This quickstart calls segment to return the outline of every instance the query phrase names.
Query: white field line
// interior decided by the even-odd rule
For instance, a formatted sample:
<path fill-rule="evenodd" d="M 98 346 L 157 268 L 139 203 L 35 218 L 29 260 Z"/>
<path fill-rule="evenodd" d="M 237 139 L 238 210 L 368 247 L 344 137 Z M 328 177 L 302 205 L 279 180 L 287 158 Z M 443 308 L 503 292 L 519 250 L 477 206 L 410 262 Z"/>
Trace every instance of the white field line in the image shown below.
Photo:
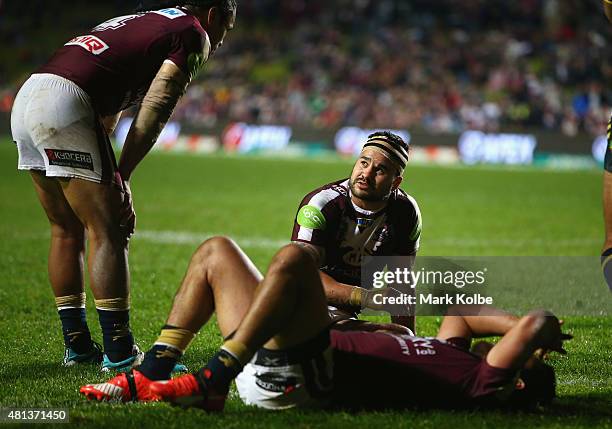
<path fill-rule="evenodd" d="M 245 247 L 256 248 L 277 249 L 286 244 L 291 240 L 278 240 L 261 237 L 251 237 L 231 236 L 227 234 L 204 232 L 178 231 L 164 231 L 142 230 L 136 230 L 133 238 L 161 244 L 179 244 L 198 245 L 207 239 L 216 236 L 222 235 L 230 237 L 240 245 Z"/>
<path fill-rule="evenodd" d="M 239 245 L 250 248 L 276 249 L 288 243 L 290 239 L 284 240 L 253 236 L 236 236 L 218 233 L 204 232 L 162 230 L 163 231 L 147 230 L 137 230 L 135 234 L 134 239 L 163 244 L 190 245 L 198 245 L 209 238 L 218 235 L 226 235 L 235 240 Z M 599 238 L 555 239 L 536 238 L 532 239 L 463 239 L 455 237 L 451 237 L 440 239 L 428 239 L 424 237 L 423 242 L 429 245 L 450 246 L 461 248 L 488 247 L 493 245 L 514 248 L 519 248 L 543 245 L 564 247 L 598 245 L 603 241 Z"/>

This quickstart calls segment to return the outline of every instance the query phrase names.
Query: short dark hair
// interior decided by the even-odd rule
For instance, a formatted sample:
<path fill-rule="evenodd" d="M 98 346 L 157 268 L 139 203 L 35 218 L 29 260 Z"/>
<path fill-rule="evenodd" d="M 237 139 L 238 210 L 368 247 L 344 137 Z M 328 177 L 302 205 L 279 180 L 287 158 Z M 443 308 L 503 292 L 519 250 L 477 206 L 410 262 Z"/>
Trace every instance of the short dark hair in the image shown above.
<path fill-rule="evenodd" d="M 236 0 L 142 0 L 136 10 L 138 12 L 142 12 L 160 9 L 163 8 L 177 6 L 193 6 L 206 9 L 208 8 L 217 7 L 221 9 L 226 16 L 233 14 L 237 7 Z"/>
<path fill-rule="evenodd" d="M 515 390 L 509 398 L 508 405 L 513 408 L 530 409 L 549 404 L 556 396 L 556 379 L 554 370 L 551 366 L 541 362 L 539 362 L 530 368 L 523 368 L 518 376 L 523 380 L 525 385 L 523 389 Z"/>

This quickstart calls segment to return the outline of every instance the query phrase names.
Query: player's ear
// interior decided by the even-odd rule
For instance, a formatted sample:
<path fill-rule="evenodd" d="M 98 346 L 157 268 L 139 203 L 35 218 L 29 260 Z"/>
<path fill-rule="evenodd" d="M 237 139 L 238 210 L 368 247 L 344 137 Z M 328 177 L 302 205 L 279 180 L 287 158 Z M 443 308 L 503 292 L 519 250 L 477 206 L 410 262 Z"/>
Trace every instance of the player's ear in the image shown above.
<path fill-rule="evenodd" d="M 215 21 L 215 20 L 219 18 L 219 12 L 217 7 L 211 7 L 208 12 L 207 23 L 209 26 L 213 24 Z"/>
<path fill-rule="evenodd" d="M 399 175 L 394 178 L 392 185 L 393 190 L 397 189 L 399 187 L 403 180 L 403 177 L 400 175 Z"/>
<path fill-rule="evenodd" d="M 524 390 L 525 388 L 525 383 L 521 378 L 517 378 L 515 385 L 515 390 Z"/>

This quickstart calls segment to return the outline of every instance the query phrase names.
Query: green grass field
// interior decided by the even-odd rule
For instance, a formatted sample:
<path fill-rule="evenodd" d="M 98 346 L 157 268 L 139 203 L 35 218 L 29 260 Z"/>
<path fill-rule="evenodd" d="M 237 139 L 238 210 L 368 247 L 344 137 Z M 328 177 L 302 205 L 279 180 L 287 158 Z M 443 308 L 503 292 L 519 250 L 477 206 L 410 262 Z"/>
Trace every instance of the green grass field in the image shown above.
<path fill-rule="evenodd" d="M 185 412 L 163 404 L 90 404 L 77 393 L 80 386 L 88 382 L 98 382 L 106 378 L 93 367 L 63 369 L 60 364 L 63 351 L 60 326 L 47 277 L 48 226 L 26 173 L 16 171 L 16 150 L 7 138 L 0 143 L 0 255 L 0 327 L 0 407 L 68 407 L 72 423 L 92 427 L 179 427 L 183 428 L 286 427 L 300 428 L 323 427 L 431 428 L 448 427 L 612 427 L 612 317 L 566 317 L 566 327 L 576 338 L 566 346 L 570 355 L 551 359 L 558 376 L 558 399 L 553 407 L 536 413 L 421 411 L 417 410 L 367 413 L 317 412 L 267 412 L 243 406 L 234 391 L 223 415 L 209 415 L 193 410 Z M 132 325 L 139 344 L 146 349 L 156 337 L 193 251 L 201 240 L 216 233 L 234 236 L 263 271 L 276 248 L 289 239 L 295 210 L 303 195 L 321 184 L 347 176 L 351 164 L 347 161 L 276 160 L 252 158 L 204 157 L 151 153 L 133 176 L 132 184 L 138 219 L 137 234 L 132 241 L 130 259 L 132 278 Z M 600 171 L 555 172 L 532 169 L 449 168 L 417 166 L 408 169 L 403 187 L 418 200 L 424 219 L 421 254 L 433 256 L 472 255 L 598 255 L 602 239 Z M 222 341 L 213 323 L 202 330 L 183 360 L 192 369 L 205 362 Z M 420 334 L 434 334 L 440 318 L 424 317 L 418 320 Z M 95 339 L 101 339 L 91 293 L 88 297 L 89 321 Z"/>

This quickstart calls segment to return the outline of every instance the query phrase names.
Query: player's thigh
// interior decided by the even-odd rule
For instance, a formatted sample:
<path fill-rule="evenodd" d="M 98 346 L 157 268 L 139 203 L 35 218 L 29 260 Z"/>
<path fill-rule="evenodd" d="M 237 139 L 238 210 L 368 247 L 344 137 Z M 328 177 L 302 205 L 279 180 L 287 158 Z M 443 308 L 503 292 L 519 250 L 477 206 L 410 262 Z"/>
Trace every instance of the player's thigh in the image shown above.
<path fill-rule="evenodd" d="M 214 237 L 205 243 L 208 248 L 206 253 L 210 258 L 214 258 L 214 272 L 209 280 L 213 289 L 217 321 L 222 335 L 226 336 L 235 331 L 252 303 L 255 289 L 263 277 L 255 265 L 241 248 L 231 239 L 224 237 Z"/>
<path fill-rule="evenodd" d="M 120 224 L 121 220 L 121 212 L 123 196 L 120 190 L 113 185 L 97 183 L 89 180 L 74 178 L 61 182 L 63 194 L 74 212 L 79 219 L 87 229 L 89 238 L 99 238 L 122 239 L 123 235 Z"/>
<path fill-rule="evenodd" d="M 77 237 L 82 236 L 83 232 L 83 225 L 75 214 L 65 197 L 58 179 L 45 177 L 44 172 L 30 171 L 31 177 L 39 200 L 51 224 L 57 232 L 73 235 Z"/>
<path fill-rule="evenodd" d="M 283 329 L 264 346 L 270 349 L 284 349 L 298 345 L 313 338 L 329 327 L 330 321 L 325 294 L 318 270 L 311 257 L 304 249 L 294 245 L 288 245 L 280 251 L 285 253 L 284 257 L 290 260 L 295 271 L 291 273 L 294 281 L 298 283 L 297 292 L 297 304 L 291 317 Z"/>

